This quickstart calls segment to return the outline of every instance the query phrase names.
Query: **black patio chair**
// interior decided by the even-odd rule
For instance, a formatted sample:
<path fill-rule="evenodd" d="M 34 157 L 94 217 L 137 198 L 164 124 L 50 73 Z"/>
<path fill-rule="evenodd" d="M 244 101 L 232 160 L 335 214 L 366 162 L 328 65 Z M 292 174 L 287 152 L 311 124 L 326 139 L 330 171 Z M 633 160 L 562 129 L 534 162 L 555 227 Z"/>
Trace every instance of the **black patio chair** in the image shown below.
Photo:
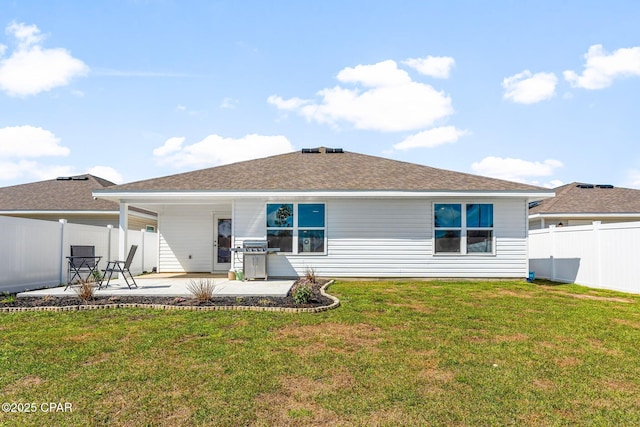
<path fill-rule="evenodd" d="M 125 281 L 130 290 L 131 289 L 131 285 L 127 279 L 126 274 L 127 272 L 133 284 L 137 289 L 137 285 L 130 271 L 130 267 L 137 249 L 137 245 L 131 245 L 126 261 L 109 261 L 106 268 L 103 270 L 104 274 L 103 281 L 99 285 L 99 289 L 101 289 L 104 283 L 104 279 L 107 275 L 109 273 L 106 284 L 105 283 L 104 287 L 108 287 L 109 283 L 114 272 L 121 274 Z"/>
<path fill-rule="evenodd" d="M 66 289 L 73 284 L 91 280 L 93 274 L 97 267 L 98 262 L 100 258 L 95 256 L 95 246 L 81 245 L 70 245 L 70 256 L 68 257 L 68 277 Z"/>

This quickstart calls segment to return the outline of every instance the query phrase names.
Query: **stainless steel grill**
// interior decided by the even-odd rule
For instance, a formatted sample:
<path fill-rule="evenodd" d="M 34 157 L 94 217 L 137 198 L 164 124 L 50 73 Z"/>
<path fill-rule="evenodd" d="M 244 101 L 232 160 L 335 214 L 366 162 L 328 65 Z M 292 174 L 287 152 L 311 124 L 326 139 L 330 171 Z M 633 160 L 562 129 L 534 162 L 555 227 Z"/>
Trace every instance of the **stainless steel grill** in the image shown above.
<path fill-rule="evenodd" d="M 266 240 L 254 240 L 250 241 L 243 241 L 243 248 L 231 248 L 232 251 L 243 254 L 243 280 L 262 279 L 267 280 L 268 276 L 267 271 L 267 254 L 271 252 L 275 252 L 279 251 L 279 248 L 269 248 Z"/>

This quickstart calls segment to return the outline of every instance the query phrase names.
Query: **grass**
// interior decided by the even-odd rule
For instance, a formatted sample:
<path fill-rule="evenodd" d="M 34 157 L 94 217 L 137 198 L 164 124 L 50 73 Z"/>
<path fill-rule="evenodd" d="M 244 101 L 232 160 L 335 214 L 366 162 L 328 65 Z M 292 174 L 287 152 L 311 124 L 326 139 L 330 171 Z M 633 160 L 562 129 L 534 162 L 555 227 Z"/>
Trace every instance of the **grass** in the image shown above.
<path fill-rule="evenodd" d="M 296 314 L 261 312 L 180 312 L 137 309 L 0 314 L 0 394 L 3 402 L 71 402 L 72 413 L 0 413 L 0 425 L 289 425 L 640 425 L 640 296 L 562 285 L 501 281 L 411 281 L 399 282 L 377 281 L 373 282 L 337 282 L 328 290 L 343 301 L 339 309 L 319 314 Z"/>

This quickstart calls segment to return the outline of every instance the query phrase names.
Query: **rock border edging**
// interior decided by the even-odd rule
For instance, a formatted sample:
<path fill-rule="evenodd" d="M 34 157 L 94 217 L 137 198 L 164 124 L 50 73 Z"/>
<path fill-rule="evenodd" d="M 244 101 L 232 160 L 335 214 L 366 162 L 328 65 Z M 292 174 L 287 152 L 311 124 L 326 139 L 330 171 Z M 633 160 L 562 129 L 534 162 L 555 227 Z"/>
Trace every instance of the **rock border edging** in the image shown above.
<path fill-rule="evenodd" d="M 0 307 L 0 313 L 7 313 L 37 311 L 50 311 L 54 312 L 94 310 L 114 308 L 146 308 L 162 310 L 206 311 L 259 311 L 276 312 L 299 313 L 319 313 L 337 308 L 341 304 L 339 299 L 325 292 L 326 288 L 335 282 L 331 280 L 320 288 L 320 294 L 334 301 L 330 305 L 315 307 L 272 307 L 250 306 L 180 306 L 164 304 L 122 303 L 95 305 L 51 306 L 29 307 Z"/>

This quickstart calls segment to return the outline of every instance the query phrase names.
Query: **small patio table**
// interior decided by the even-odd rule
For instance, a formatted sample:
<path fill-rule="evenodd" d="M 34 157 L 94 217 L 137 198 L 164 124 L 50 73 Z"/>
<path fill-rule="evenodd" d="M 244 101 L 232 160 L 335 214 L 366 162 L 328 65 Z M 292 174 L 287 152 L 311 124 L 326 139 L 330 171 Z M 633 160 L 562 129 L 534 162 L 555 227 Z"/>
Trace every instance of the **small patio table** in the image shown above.
<path fill-rule="evenodd" d="M 103 256 L 69 256 L 65 258 L 69 259 L 69 279 L 65 288 L 65 290 L 71 285 L 76 277 L 81 280 L 83 279 L 82 273 L 87 273 L 87 278 L 92 277 L 95 271 L 99 271 L 98 266 L 99 262 Z"/>

